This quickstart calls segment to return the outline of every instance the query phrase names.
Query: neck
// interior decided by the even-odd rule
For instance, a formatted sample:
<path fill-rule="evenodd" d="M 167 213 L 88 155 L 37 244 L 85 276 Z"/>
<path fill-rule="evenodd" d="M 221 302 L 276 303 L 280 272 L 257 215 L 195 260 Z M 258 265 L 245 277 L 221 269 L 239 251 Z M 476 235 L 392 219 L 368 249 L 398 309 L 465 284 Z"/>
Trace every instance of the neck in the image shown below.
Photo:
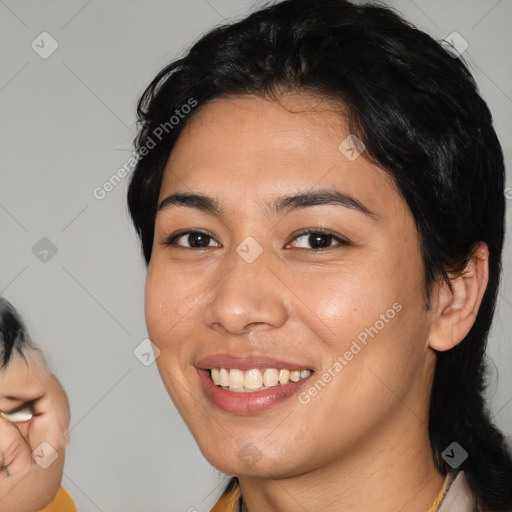
<path fill-rule="evenodd" d="M 288 478 L 238 477 L 247 512 L 283 512 L 287 511 L 330 512 L 366 512 L 373 509 L 382 512 L 426 512 L 435 500 L 444 482 L 444 476 L 437 471 L 432 457 L 426 421 L 411 421 L 411 412 L 404 407 L 402 411 L 409 415 L 408 421 L 398 417 L 394 425 L 388 425 L 368 435 L 357 444 L 363 448 L 342 456 L 319 468 Z"/>

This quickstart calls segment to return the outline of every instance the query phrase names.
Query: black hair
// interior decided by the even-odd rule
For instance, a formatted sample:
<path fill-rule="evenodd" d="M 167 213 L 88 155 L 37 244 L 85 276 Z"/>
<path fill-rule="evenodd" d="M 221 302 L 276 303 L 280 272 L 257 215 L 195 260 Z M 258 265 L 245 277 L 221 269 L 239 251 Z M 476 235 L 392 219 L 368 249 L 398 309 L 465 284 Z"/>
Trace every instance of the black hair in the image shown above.
<path fill-rule="evenodd" d="M 140 240 L 146 265 L 151 259 L 156 211 L 163 171 L 175 143 L 186 122 L 211 100 L 245 93 L 273 99 L 282 91 L 301 91 L 336 100 L 347 112 L 348 127 L 367 147 L 362 156 L 392 175 L 416 222 L 422 250 L 426 296 L 430 296 L 433 284 L 461 274 L 472 256 L 476 243 L 483 240 L 489 248 L 489 281 L 475 322 L 465 339 L 449 351 L 438 352 L 429 408 L 429 434 L 434 461 L 443 475 L 451 469 L 440 454 L 453 442 L 458 442 L 469 454 L 462 465 L 482 509 L 501 510 L 512 508 L 512 457 L 501 432 L 494 426 L 483 397 L 486 384 L 485 349 L 494 312 L 501 272 L 505 211 L 503 154 L 493 126 L 492 116 L 466 64 L 455 53 L 409 23 L 391 9 L 376 4 L 356 5 L 346 0 L 289 0 L 267 5 L 238 22 L 219 26 L 200 38 L 185 55 L 168 65 L 156 76 L 140 98 L 137 109 L 139 126 L 135 147 L 139 157 L 129 185 L 128 202 L 131 216 Z M 184 113 L 176 123 L 169 120 L 178 113 Z"/>
<path fill-rule="evenodd" d="M 0 296 L 0 369 L 7 367 L 14 354 L 18 354 L 26 361 L 24 350 L 36 348 L 29 337 L 24 323 L 21 317 L 11 303 L 4 298 Z"/>

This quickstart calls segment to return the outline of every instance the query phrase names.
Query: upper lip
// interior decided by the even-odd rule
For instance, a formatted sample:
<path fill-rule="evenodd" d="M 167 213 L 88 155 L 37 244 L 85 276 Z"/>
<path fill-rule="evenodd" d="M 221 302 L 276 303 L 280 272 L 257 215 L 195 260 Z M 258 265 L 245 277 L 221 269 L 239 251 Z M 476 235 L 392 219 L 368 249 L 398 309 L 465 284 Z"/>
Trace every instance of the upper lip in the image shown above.
<path fill-rule="evenodd" d="M 213 368 L 228 368 L 246 370 L 257 368 L 270 368 L 294 370 L 311 370 L 313 367 L 300 363 L 296 363 L 282 360 L 274 357 L 257 354 L 232 355 L 228 354 L 214 354 L 205 357 L 196 363 L 196 368 L 207 370 Z"/>

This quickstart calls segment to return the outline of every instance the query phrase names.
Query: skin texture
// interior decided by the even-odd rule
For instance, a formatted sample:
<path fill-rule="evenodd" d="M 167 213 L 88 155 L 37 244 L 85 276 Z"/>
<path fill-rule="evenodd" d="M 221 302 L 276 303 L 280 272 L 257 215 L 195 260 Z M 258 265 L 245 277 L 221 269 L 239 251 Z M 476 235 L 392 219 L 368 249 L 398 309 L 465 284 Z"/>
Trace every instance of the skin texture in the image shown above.
<path fill-rule="evenodd" d="M 156 362 L 165 387 L 208 461 L 222 472 L 238 476 L 248 511 L 365 511 L 369 510 L 423 512 L 432 504 L 445 478 L 435 469 L 430 450 L 426 420 L 436 350 L 447 350 L 462 340 L 472 324 L 487 282 L 487 247 L 480 245 L 465 277 L 454 279 L 454 292 L 445 285 L 434 286 L 431 310 L 426 309 L 419 238 L 412 215 L 389 174 L 360 157 L 351 162 L 338 146 L 349 135 L 344 118 L 333 105 L 305 93 L 285 93 L 278 101 L 249 96 L 218 99 L 205 106 L 187 123 L 170 156 L 163 178 L 159 202 L 174 192 L 201 193 L 217 199 L 226 212 L 222 217 L 183 206 L 173 206 L 157 212 L 155 239 L 146 282 L 145 311 L 150 339 L 161 350 Z M 243 416 L 220 410 L 205 395 L 194 365 L 205 356 L 218 353 L 267 355 L 307 366 L 316 372 L 313 382 L 329 370 L 359 334 L 375 324 L 395 303 L 402 307 L 321 391 L 305 405 L 294 397 L 262 413 Z M 272 216 L 265 212 L 264 203 L 279 196 L 329 187 L 352 196 L 377 215 L 373 218 L 353 208 L 336 205 L 319 205 Z M 347 246 L 330 237 L 320 251 L 306 234 L 296 238 L 299 229 L 320 227 L 349 242 Z M 190 239 L 186 234 L 169 246 L 164 243 L 171 234 L 188 229 L 200 229 L 210 235 L 202 248 L 190 248 Z M 248 263 L 235 252 L 238 245 L 250 235 L 264 250 L 254 262 Z M 255 463 L 240 457 L 248 443 L 260 459 Z"/>
<path fill-rule="evenodd" d="M 13 424 L 0 416 L 0 461 L 5 459 L 5 464 L 9 464 L 7 471 L 0 472 L 0 511 L 5 512 L 31 512 L 41 509 L 51 502 L 60 487 L 64 463 L 65 449 L 69 442 L 69 434 L 65 435 L 70 423 L 70 409 L 67 395 L 58 380 L 42 363 L 40 355 L 37 351 L 27 350 L 24 354 L 27 362 L 16 352 L 6 368 L 0 369 L 0 411 L 11 411 L 29 401 L 36 399 L 33 408 L 35 414 L 32 420 L 28 422 Z M 40 446 L 44 442 L 49 443 L 57 453 L 57 457 L 48 467 L 43 468 L 52 452 L 46 445 Z M 33 450 L 40 458 L 41 464 L 37 463 L 32 457 Z M 8 396 L 15 397 L 19 400 L 8 400 Z"/>

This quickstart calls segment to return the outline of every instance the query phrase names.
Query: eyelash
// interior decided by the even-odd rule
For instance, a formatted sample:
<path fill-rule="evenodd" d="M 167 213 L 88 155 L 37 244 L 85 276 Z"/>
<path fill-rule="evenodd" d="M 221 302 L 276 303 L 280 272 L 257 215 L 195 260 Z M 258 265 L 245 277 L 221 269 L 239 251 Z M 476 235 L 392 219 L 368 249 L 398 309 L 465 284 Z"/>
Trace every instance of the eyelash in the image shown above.
<path fill-rule="evenodd" d="M 184 231 L 176 233 L 167 238 L 162 244 L 165 246 L 175 246 L 175 248 L 193 250 L 207 249 L 210 247 L 187 247 L 175 245 L 175 241 L 183 236 L 188 235 L 200 234 L 210 238 L 211 239 L 215 239 L 210 235 L 204 231 L 196 230 L 191 230 L 189 231 Z M 321 228 L 316 228 L 314 229 L 305 229 L 296 234 L 292 241 L 292 242 L 305 235 L 309 235 L 316 234 L 328 237 L 330 237 L 338 242 L 340 247 L 351 245 L 347 240 L 341 238 L 332 232 Z M 314 248 L 308 249 L 300 248 L 298 249 L 316 252 L 323 251 L 334 248 L 332 246 L 324 248 Z"/>

